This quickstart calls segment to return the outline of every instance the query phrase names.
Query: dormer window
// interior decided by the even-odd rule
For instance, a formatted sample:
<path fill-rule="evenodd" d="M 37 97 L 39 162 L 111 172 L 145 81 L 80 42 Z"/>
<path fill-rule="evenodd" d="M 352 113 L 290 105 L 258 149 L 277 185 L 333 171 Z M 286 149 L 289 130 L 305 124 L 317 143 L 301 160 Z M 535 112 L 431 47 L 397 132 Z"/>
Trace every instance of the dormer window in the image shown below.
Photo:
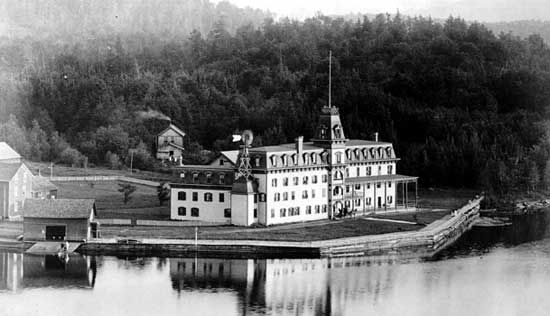
<path fill-rule="evenodd" d="M 197 173 L 193 173 L 193 183 L 195 183 L 199 180 L 198 179 L 199 174 Z"/>
<path fill-rule="evenodd" d="M 287 155 L 282 155 L 281 157 L 282 165 L 284 166 L 288 166 L 288 162 Z"/>
<path fill-rule="evenodd" d="M 219 184 L 224 184 L 225 182 L 225 174 L 221 173 L 220 175 L 219 173 Z"/>
<path fill-rule="evenodd" d="M 316 164 L 317 162 L 317 155 L 316 153 L 312 153 L 311 156 L 311 162 L 312 164 Z"/>
<path fill-rule="evenodd" d="M 277 156 L 273 155 L 270 158 L 271 163 L 272 167 L 277 167 Z"/>
<path fill-rule="evenodd" d="M 258 157 L 256 157 L 254 158 L 255 164 L 256 167 L 260 167 L 260 158 Z"/>
<path fill-rule="evenodd" d="M 184 173 L 186 172 L 181 172 L 180 174 L 180 178 L 184 179 L 186 174 Z"/>
<path fill-rule="evenodd" d="M 309 156 L 306 152 L 305 154 L 304 152 L 303 157 L 304 164 L 307 164 L 305 165 L 309 164 Z"/>
<path fill-rule="evenodd" d="M 346 158 L 349 160 L 351 160 L 351 152 L 348 148 L 345 153 L 346 153 Z"/>
<path fill-rule="evenodd" d="M 212 175 L 211 173 L 207 173 L 206 176 L 206 183 L 210 184 L 212 180 Z"/>
<path fill-rule="evenodd" d="M 296 165 L 298 164 L 298 156 L 295 154 L 294 154 L 291 156 L 292 162 L 295 166 Z"/>

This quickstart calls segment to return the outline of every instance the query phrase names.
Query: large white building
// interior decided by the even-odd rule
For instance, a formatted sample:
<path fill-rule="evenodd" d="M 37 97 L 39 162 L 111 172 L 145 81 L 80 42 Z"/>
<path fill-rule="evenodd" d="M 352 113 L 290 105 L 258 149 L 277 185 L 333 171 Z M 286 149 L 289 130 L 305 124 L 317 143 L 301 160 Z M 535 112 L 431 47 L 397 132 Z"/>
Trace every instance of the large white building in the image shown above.
<path fill-rule="evenodd" d="M 316 137 L 309 142 L 303 142 L 303 137 L 298 137 L 294 143 L 269 146 L 247 148 L 240 151 L 223 152 L 211 165 L 187 166 L 181 169 L 180 182 L 171 184 L 171 220 L 196 220 L 247 226 L 256 223 L 268 225 L 333 218 L 352 213 L 363 213 L 393 211 L 400 209 L 411 209 L 416 207 L 416 186 L 417 178 L 396 174 L 397 159 L 391 143 L 365 140 L 350 140 L 345 138 L 337 107 L 324 107 L 321 113 Z M 409 194 L 409 184 L 414 184 L 414 191 Z"/>

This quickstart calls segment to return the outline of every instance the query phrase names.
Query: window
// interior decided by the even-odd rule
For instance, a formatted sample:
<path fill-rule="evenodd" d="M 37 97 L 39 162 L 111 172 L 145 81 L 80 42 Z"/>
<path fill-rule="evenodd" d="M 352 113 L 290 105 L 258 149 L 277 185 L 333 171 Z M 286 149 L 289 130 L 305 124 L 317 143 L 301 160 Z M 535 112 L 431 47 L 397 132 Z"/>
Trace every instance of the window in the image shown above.
<path fill-rule="evenodd" d="M 277 187 L 277 179 L 272 179 L 272 187 Z"/>
<path fill-rule="evenodd" d="M 273 155 L 270 158 L 272 166 L 275 167 L 277 167 L 277 156 Z"/>
<path fill-rule="evenodd" d="M 308 180 L 309 180 L 308 176 L 304 176 L 303 179 L 303 184 L 306 185 L 308 184 Z"/>
<path fill-rule="evenodd" d="M 311 213 L 312 207 L 310 206 L 306 206 L 306 214 L 308 214 L 308 215 L 312 213 L 312 211 Z"/>
<path fill-rule="evenodd" d="M 355 206 L 360 206 L 361 200 L 360 199 L 356 199 L 355 202 Z"/>
<path fill-rule="evenodd" d="M 387 196 L 387 202 L 391 204 L 393 200 L 393 197 L 391 196 Z"/>
<path fill-rule="evenodd" d="M 299 177 L 293 177 L 293 183 L 294 185 L 298 185 L 299 183 Z"/>
<path fill-rule="evenodd" d="M 196 208 L 191 208 L 191 216 L 194 217 L 199 217 L 199 209 L 195 207 Z"/>
<path fill-rule="evenodd" d="M 180 174 L 180 178 L 185 178 L 185 172 L 183 172 Z"/>
<path fill-rule="evenodd" d="M 224 193 L 219 193 L 219 202 L 223 202 L 225 201 L 225 197 Z"/>
<path fill-rule="evenodd" d="M 336 154 L 336 162 L 338 163 L 342 163 L 342 153 L 338 152 Z"/>
<path fill-rule="evenodd" d="M 297 155 L 295 154 L 294 153 L 291 157 L 292 161 L 294 165 L 297 165 L 298 163 Z"/>
<path fill-rule="evenodd" d="M 350 185 L 346 185 L 346 193 L 349 193 L 350 191 Z"/>
<path fill-rule="evenodd" d="M 381 183 L 377 183 L 376 186 L 377 188 L 381 188 Z"/>
<path fill-rule="evenodd" d="M 372 168 L 370 166 L 366 168 L 366 175 L 369 176 L 370 176 L 372 172 Z"/>
<path fill-rule="evenodd" d="M 178 192 L 178 200 L 185 201 L 186 199 L 186 192 Z"/>
<path fill-rule="evenodd" d="M 288 178 L 289 177 L 285 177 L 284 179 L 283 177 L 283 186 L 288 186 L 289 181 Z"/>
<path fill-rule="evenodd" d="M 178 216 L 186 216 L 186 207 L 178 207 Z"/>
<path fill-rule="evenodd" d="M 221 173 L 223 174 L 219 174 L 219 184 L 224 184 L 225 182 L 225 174 Z"/>
<path fill-rule="evenodd" d="M 206 176 L 206 183 L 210 184 L 212 180 L 212 174 L 210 173 L 209 172 Z"/>
<path fill-rule="evenodd" d="M 320 213 L 320 205 L 315 205 L 315 213 L 318 214 Z"/>
<path fill-rule="evenodd" d="M 283 192 L 283 201 L 287 201 L 288 199 L 288 192 Z"/>
<path fill-rule="evenodd" d="M 326 197 L 327 195 L 327 190 L 328 189 L 324 188 L 322 190 L 322 197 Z"/>
<path fill-rule="evenodd" d="M 312 164 L 316 164 L 317 162 L 317 154 L 313 153 L 311 155 L 311 160 Z"/>
<path fill-rule="evenodd" d="M 295 192 L 293 191 L 291 191 L 291 200 L 295 200 Z"/>
<path fill-rule="evenodd" d="M 258 203 L 258 194 L 254 194 L 253 198 L 253 202 L 256 203 Z"/>
<path fill-rule="evenodd" d="M 382 166 L 378 166 L 378 175 L 381 175 L 382 173 Z"/>
<path fill-rule="evenodd" d="M 393 174 L 393 165 L 388 165 L 387 168 L 387 174 Z"/>
<path fill-rule="evenodd" d="M 312 178 L 312 184 L 316 184 L 318 182 L 318 178 L 317 175 L 313 175 Z"/>
<path fill-rule="evenodd" d="M 371 198 L 369 197 L 367 198 L 366 199 L 366 205 L 370 206 L 371 204 Z"/>
<path fill-rule="evenodd" d="M 314 198 L 315 198 L 315 191 L 313 188 L 311 191 L 311 197 Z"/>
<path fill-rule="evenodd" d="M 360 184 L 356 184 L 355 186 L 355 190 L 360 190 L 361 189 L 361 185 Z"/>
<path fill-rule="evenodd" d="M 306 190 L 305 189 L 302 193 L 302 197 L 303 199 L 307 199 L 308 197 L 308 191 Z"/>
<path fill-rule="evenodd" d="M 350 172 L 349 174 L 349 168 L 346 168 L 345 171 L 346 177 L 349 177 Z"/>
<path fill-rule="evenodd" d="M 322 183 L 327 183 L 328 181 L 328 175 L 322 175 Z"/>
<path fill-rule="evenodd" d="M 392 186 L 392 182 L 388 182 L 388 187 L 391 188 Z"/>
<path fill-rule="evenodd" d="M 257 209 L 254 209 L 253 215 L 255 219 L 256 218 L 258 217 L 257 213 Z"/>
<path fill-rule="evenodd" d="M 230 208 L 226 208 L 225 210 L 224 208 L 224 217 L 226 218 L 230 218 L 231 216 L 231 210 Z"/>
<path fill-rule="evenodd" d="M 275 209 L 271 209 L 271 218 L 274 218 L 275 216 Z"/>
<path fill-rule="evenodd" d="M 193 183 L 197 182 L 198 180 L 198 173 L 194 173 L 193 176 Z"/>
<path fill-rule="evenodd" d="M 280 193 L 275 193 L 274 196 L 274 201 L 280 201 Z"/>
<path fill-rule="evenodd" d="M 259 197 L 260 201 L 261 202 L 265 202 L 266 200 L 266 194 L 264 193 L 260 193 Z"/>
<path fill-rule="evenodd" d="M 192 200 L 194 201 L 198 201 L 198 192 L 193 192 L 192 195 Z"/>
<path fill-rule="evenodd" d="M 360 167 L 356 167 L 356 176 L 359 177 L 360 175 Z"/>
<path fill-rule="evenodd" d="M 288 164 L 288 162 L 287 155 L 282 155 L 281 160 L 282 160 L 282 164 L 283 166 L 287 166 Z"/>
<path fill-rule="evenodd" d="M 281 208 L 280 211 L 280 217 L 286 217 L 286 210 L 285 208 Z"/>
<path fill-rule="evenodd" d="M 213 201 L 213 197 L 212 193 L 204 193 L 204 201 L 207 202 L 211 202 Z"/>
<path fill-rule="evenodd" d="M 260 158 L 258 157 L 256 157 L 254 158 L 255 164 L 256 167 L 260 167 Z"/>
<path fill-rule="evenodd" d="M 371 186 L 370 183 L 366 185 L 368 186 L 365 188 L 370 189 Z"/>
<path fill-rule="evenodd" d="M 322 208 L 322 213 L 327 213 L 327 210 L 328 208 L 326 204 L 324 204 Z"/>
<path fill-rule="evenodd" d="M 305 165 L 309 164 L 309 160 L 310 156 L 306 153 L 304 153 L 303 156 L 303 160 L 304 164 L 307 164 Z"/>

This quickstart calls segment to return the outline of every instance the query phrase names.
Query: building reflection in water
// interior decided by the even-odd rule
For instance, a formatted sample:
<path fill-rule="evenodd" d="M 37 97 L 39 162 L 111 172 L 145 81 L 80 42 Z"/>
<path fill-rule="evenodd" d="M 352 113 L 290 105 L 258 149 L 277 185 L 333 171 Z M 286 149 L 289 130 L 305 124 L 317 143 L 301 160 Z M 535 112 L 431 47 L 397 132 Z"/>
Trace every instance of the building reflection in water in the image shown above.
<path fill-rule="evenodd" d="M 71 255 L 67 258 L 61 258 L 56 255 L 40 255 L 16 253 L 4 252 L 0 252 L 0 291 L 10 291 L 15 292 L 27 288 L 75 288 L 90 289 L 94 287 L 96 275 L 96 261 L 94 257 L 87 257 L 77 254 Z"/>
<path fill-rule="evenodd" d="M 342 314 L 348 304 L 354 301 L 363 301 L 366 294 L 373 303 L 378 299 L 377 294 L 392 282 L 392 261 L 387 261 L 383 264 L 364 258 L 305 259 L 298 260 L 274 259 L 249 260 L 230 259 L 170 258 L 169 263 L 172 286 L 177 292 L 203 290 L 213 291 L 217 289 L 235 291 L 238 295 L 243 315 L 251 311 L 277 315 L 289 314 L 310 315 L 335 315 Z M 371 265 L 369 269 L 364 268 Z"/>

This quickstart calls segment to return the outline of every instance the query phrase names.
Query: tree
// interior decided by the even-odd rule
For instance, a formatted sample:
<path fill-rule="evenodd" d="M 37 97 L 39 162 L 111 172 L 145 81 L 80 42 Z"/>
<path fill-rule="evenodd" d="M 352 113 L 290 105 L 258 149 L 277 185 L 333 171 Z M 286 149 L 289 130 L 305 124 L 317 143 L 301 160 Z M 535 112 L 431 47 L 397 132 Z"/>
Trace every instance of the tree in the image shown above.
<path fill-rule="evenodd" d="M 170 185 L 167 183 L 161 183 L 157 188 L 157 194 L 159 201 L 159 205 L 162 206 L 164 202 L 169 200 L 170 198 Z"/>
<path fill-rule="evenodd" d="M 128 183 L 122 183 L 118 186 L 121 187 L 117 190 L 123 194 L 123 200 L 124 204 L 127 204 L 131 199 L 131 194 L 136 191 L 137 187 Z"/>

